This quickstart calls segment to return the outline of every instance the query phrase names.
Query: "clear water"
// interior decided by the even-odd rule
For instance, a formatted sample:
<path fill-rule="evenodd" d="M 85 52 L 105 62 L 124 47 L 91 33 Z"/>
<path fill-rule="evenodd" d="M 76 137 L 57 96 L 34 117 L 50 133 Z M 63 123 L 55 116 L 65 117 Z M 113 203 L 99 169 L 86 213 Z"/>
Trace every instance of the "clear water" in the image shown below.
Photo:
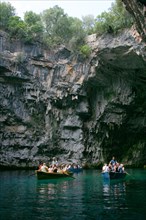
<path fill-rule="evenodd" d="M 99 171 L 93 170 L 83 171 L 83 173 L 75 174 L 75 179 L 47 180 L 37 180 L 35 176 L 31 175 L 33 171 L 0 171 L 0 220 L 67 220 L 132 220 L 146 220 L 146 169 L 137 169 L 135 170 L 128 170 L 129 174 L 124 181 L 118 181 L 104 182 Z"/>

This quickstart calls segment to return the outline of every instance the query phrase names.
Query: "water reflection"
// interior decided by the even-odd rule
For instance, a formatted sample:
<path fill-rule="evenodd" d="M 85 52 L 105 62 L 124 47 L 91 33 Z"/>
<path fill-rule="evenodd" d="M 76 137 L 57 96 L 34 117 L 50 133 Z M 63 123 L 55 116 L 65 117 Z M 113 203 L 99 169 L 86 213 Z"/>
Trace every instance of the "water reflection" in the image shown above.
<path fill-rule="evenodd" d="M 73 180 L 66 180 L 62 179 L 62 180 L 39 181 L 37 183 L 36 188 L 37 194 L 36 192 L 38 206 L 37 211 L 38 215 L 41 215 L 41 210 L 45 210 L 43 209 L 46 208 L 46 212 L 42 214 L 45 216 L 49 219 L 72 219 L 74 215 L 75 216 L 77 215 L 78 216 L 82 215 L 83 211 L 82 199 L 83 197 L 83 191 L 82 184 L 79 184 L 79 179 Z M 60 213 L 62 213 L 62 216 L 60 216 Z"/>
<path fill-rule="evenodd" d="M 112 193 L 114 197 L 121 195 L 123 195 L 123 192 L 125 195 L 126 191 L 126 182 L 124 181 L 111 181 L 107 179 L 105 180 L 103 180 L 103 194 L 106 195 L 107 193 L 107 196 L 110 192 L 110 196 Z"/>
<path fill-rule="evenodd" d="M 109 217 L 109 219 L 114 217 L 114 215 L 119 215 L 119 216 L 124 214 L 128 208 L 126 200 L 126 182 L 124 181 L 116 181 L 104 180 L 103 183 L 103 209 L 105 213 L 106 216 L 106 213 Z"/>
<path fill-rule="evenodd" d="M 38 199 L 40 198 L 41 200 L 44 196 L 44 198 L 48 197 L 50 199 L 48 200 L 55 199 L 56 197 L 56 195 L 60 196 L 60 193 L 65 193 L 65 192 L 67 189 L 69 184 L 68 181 L 57 180 L 53 180 L 47 181 L 48 180 L 44 181 L 46 180 L 38 182 L 37 183 L 37 191 Z"/>
<path fill-rule="evenodd" d="M 103 193 L 104 195 L 108 193 L 109 193 L 110 187 L 110 180 L 108 179 L 103 179 Z"/>

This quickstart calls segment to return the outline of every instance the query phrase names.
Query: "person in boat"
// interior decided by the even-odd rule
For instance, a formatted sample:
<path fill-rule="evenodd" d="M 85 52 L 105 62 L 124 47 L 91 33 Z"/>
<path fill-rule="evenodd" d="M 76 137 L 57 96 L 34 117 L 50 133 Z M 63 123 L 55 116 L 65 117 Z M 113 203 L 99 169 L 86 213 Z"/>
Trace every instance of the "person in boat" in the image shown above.
<path fill-rule="evenodd" d="M 53 167 L 53 172 L 57 173 L 58 169 L 56 163 Z"/>
<path fill-rule="evenodd" d="M 38 168 L 38 170 L 41 170 L 42 165 L 43 167 L 43 162 L 40 162 Z"/>
<path fill-rule="evenodd" d="M 118 172 L 123 173 L 124 171 L 124 165 L 122 164 L 120 164 L 118 168 Z"/>
<path fill-rule="evenodd" d="M 102 173 L 110 172 L 109 171 L 109 166 L 105 163 L 103 167 L 102 168 Z"/>
<path fill-rule="evenodd" d="M 49 172 L 49 168 L 46 166 L 46 162 L 45 164 L 44 162 L 40 169 L 40 171 L 45 172 Z"/>
<path fill-rule="evenodd" d="M 123 173 L 124 172 L 124 168 L 123 164 L 116 163 L 111 169 L 112 172 L 118 172 Z"/>
<path fill-rule="evenodd" d="M 110 163 L 112 167 L 117 164 L 117 161 L 116 161 L 114 156 L 113 156 L 111 161 L 110 162 Z"/>
<path fill-rule="evenodd" d="M 117 166 L 117 161 L 116 161 L 114 156 L 113 156 L 111 161 L 109 163 L 110 168 L 112 172 L 116 172 Z"/>
<path fill-rule="evenodd" d="M 58 161 L 56 157 L 53 157 L 52 164 L 53 167 L 54 165 L 58 166 Z"/>
<path fill-rule="evenodd" d="M 50 173 L 53 173 L 53 166 L 51 164 L 48 169 L 49 174 Z"/>

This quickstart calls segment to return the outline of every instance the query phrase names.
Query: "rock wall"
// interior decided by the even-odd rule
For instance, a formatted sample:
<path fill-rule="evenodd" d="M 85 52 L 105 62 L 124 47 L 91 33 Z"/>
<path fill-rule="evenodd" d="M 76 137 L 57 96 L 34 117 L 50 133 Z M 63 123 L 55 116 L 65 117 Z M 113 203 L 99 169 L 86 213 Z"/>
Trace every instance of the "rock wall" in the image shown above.
<path fill-rule="evenodd" d="M 86 60 L 80 56 L 74 57 L 68 49 L 63 46 L 53 51 L 47 50 L 39 45 L 25 45 L 17 41 L 10 42 L 8 35 L 1 31 L 0 34 L 0 89 L 0 127 L 1 131 L 0 156 L 0 167 L 32 168 L 37 166 L 40 160 L 50 162 L 53 156 L 57 157 L 60 162 L 71 162 L 99 164 L 110 159 L 114 155 L 126 164 L 137 166 L 145 165 L 146 159 L 146 93 L 145 89 L 146 81 L 146 55 L 145 44 L 137 31 L 133 29 L 131 30 L 125 30 L 121 33 L 117 35 L 109 34 L 96 38 L 96 35 L 88 36 L 87 43 L 92 47 L 92 55 Z"/>
<path fill-rule="evenodd" d="M 125 4 L 127 11 L 129 11 L 130 15 L 131 13 L 132 15 L 135 19 L 136 23 L 136 28 L 138 31 L 143 40 L 146 41 L 146 1 L 144 0 L 123 0 L 121 1 Z"/>

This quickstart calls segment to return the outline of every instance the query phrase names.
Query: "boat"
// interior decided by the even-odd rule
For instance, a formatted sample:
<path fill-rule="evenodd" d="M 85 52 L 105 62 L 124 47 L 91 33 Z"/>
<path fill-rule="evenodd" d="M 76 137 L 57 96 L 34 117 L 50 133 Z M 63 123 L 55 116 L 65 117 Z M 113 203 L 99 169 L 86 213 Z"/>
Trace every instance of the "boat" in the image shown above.
<path fill-rule="evenodd" d="M 120 172 L 122 173 L 118 172 L 109 172 L 110 179 L 121 179 L 125 178 L 127 173 L 125 172 Z"/>
<path fill-rule="evenodd" d="M 55 173 L 51 172 L 53 173 L 44 172 L 37 170 L 35 171 L 37 178 L 37 179 L 41 180 L 46 179 L 55 179 L 62 178 L 73 177 L 73 173 L 70 172 L 58 173 L 53 172 Z"/>
<path fill-rule="evenodd" d="M 118 172 L 102 172 L 102 175 L 104 179 L 111 179 L 109 180 L 118 179 L 124 179 L 125 178 L 127 173 L 125 172 L 122 173 Z"/>

